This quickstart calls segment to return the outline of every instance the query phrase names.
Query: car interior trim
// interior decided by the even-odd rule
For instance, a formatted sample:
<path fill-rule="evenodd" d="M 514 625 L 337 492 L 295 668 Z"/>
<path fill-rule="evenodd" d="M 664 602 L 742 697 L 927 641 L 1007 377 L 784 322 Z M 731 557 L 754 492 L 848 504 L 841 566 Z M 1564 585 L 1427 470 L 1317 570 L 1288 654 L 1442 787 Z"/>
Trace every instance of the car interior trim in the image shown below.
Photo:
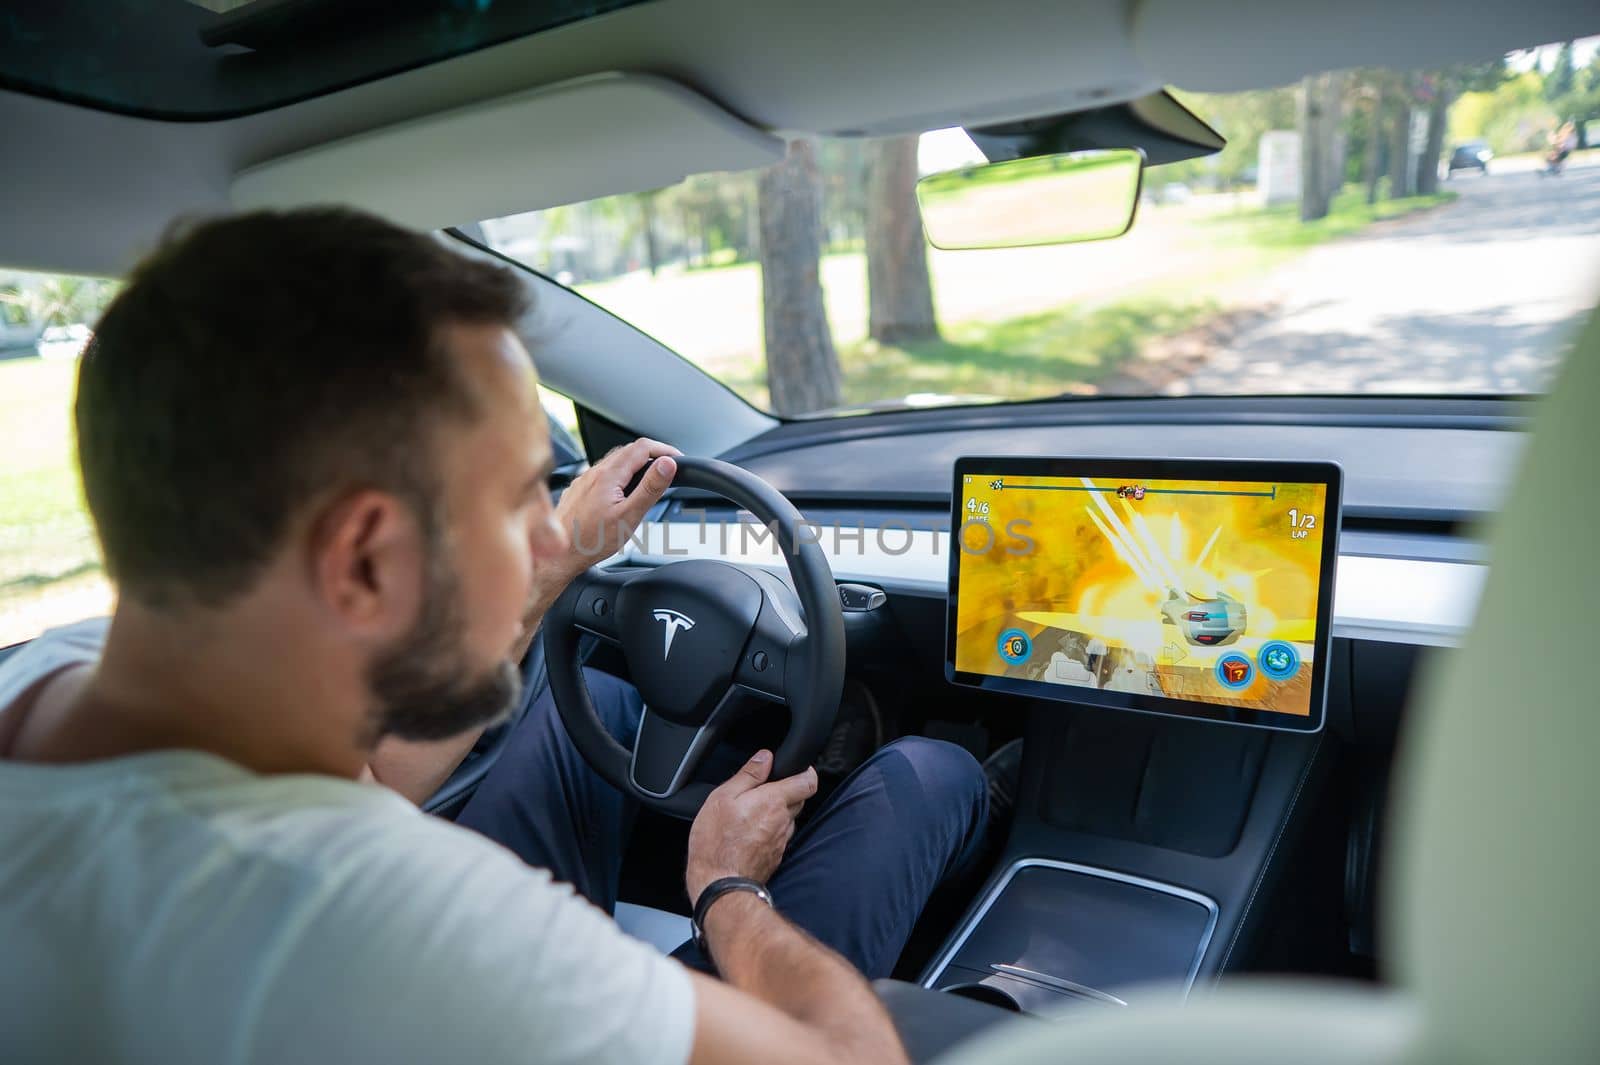
<path fill-rule="evenodd" d="M 1014 400 L 1001 404 L 980 403 L 880 411 L 843 421 L 831 414 L 790 419 L 724 457 L 730 461 L 743 462 L 812 445 L 878 437 L 1040 426 L 1147 425 L 1235 425 L 1305 427 L 1410 428 L 1518 432 L 1526 431 L 1532 401 L 1526 397 L 1464 394 L 1433 396 L 1202 395 L 1198 396 L 1080 396 Z"/>
<path fill-rule="evenodd" d="M 1106 1004 L 1127 1007 L 1127 1001 L 1109 993 L 1077 982 L 1053 976 L 1022 967 L 1003 963 L 995 963 L 990 966 L 991 970 L 1001 974 L 1035 982 L 1069 994 L 1092 999 Z"/>
<path fill-rule="evenodd" d="M 751 470 L 802 505 L 819 489 L 870 501 L 887 485 L 902 493 L 916 492 L 926 504 L 948 506 L 948 471 L 963 455 L 1056 456 L 1067 452 L 1080 458 L 1186 458 L 1337 462 L 1344 471 L 1343 511 L 1353 519 L 1375 522 L 1458 526 L 1485 520 L 1500 509 L 1524 441 L 1522 434 L 1497 430 L 1394 425 L 1290 424 L 1219 415 L 1203 420 L 1063 422 L 1059 404 L 1053 404 L 1054 418 L 1003 421 L 1012 405 L 989 408 L 988 413 L 999 421 L 969 429 L 955 419 L 920 432 L 852 435 L 841 425 L 839 437 L 752 456 L 739 449 L 724 457 Z"/>
<path fill-rule="evenodd" d="M 1249 918 L 1263 885 L 1272 869 L 1272 864 L 1287 830 L 1292 822 L 1307 781 L 1311 776 L 1324 740 L 1322 734 L 1316 737 L 1316 745 L 1306 760 L 1292 795 L 1274 834 L 1272 844 L 1253 881 L 1250 893 L 1234 929 L 1218 970 L 1225 971 L 1248 924 Z"/>
<path fill-rule="evenodd" d="M 1129 29 L 1133 49 L 1140 59 L 1191 91 L 1224 92 L 1247 88 L 1266 78 L 1283 85 L 1314 71 L 1306 63 L 1312 50 L 1319 69 L 1394 66 L 1421 70 L 1449 62 L 1458 56 L 1489 54 L 1505 48 L 1509 21 L 1524 44 L 1579 38 L 1592 31 L 1592 8 L 1562 0 L 1525 0 L 1513 6 L 1492 8 L 1481 18 L 1437 18 L 1440 9 L 1432 4 L 1398 4 L 1385 0 L 1345 0 L 1341 4 L 1293 5 L 1271 0 L 1145 0 L 1131 7 Z M 1313 50 L 1297 43 L 1315 38 Z"/>
<path fill-rule="evenodd" d="M 719 706 L 698 729 L 687 747 L 666 788 L 661 791 L 654 791 L 640 783 L 637 772 L 638 750 L 644 745 L 636 739 L 630 755 L 629 766 L 629 781 L 641 794 L 658 799 L 667 799 L 676 794 L 686 781 L 690 767 L 696 764 L 708 745 L 713 724 L 720 725 L 719 715 L 723 706 Z M 642 712 L 637 735 L 642 735 L 651 712 L 647 706 Z"/>
<path fill-rule="evenodd" d="M 428 230 L 630 191 L 638 181 L 665 187 L 706 169 L 736 171 L 768 165 L 783 158 L 783 141 L 736 118 L 693 90 L 659 76 L 607 71 L 370 130 L 263 162 L 234 176 L 229 192 L 235 208 L 286 208 L 333 201 L 362 207 L 405 225 Z"/>
<path fill-rule="evenodd" d="M 1334 583 L 1334 637 L 1429 646 L 1454 646 L 1472 619 L 1487 567 L 1479 564 L 1340 553 Z M 838 580 L 872 582 L 893 593 L 943 597 L 947 594 L 949 533 L 892 526 L 820 530 L 819 542 Z M 761 527 L 736 523 L 648 522 L 625 547 L 621 559 L 626 564 L 656 566 L 687 558 L 709 558 L 779 571 L 783 561 Z"/>
<path fill-rule="evenodd" d="M 987 891 L 979 904 L 929 966 L 920 982 L 923 987 L 932 988 L 1015 876 L 1022 870 L 1030 868 L 1046 868 L 1100 878 L 1168 895 L 1203 906 L 1207 911 L 1207 921 L 1183 984 L 1183 998 L 1187 996 L 1194 983 L 1218 922 L 1219 908 L 1215 900 L 1203 894 L 1163 881 L 1154 880 L 1100 867 L 1046 858 L 1022 858 L 1011 863 Z"/>

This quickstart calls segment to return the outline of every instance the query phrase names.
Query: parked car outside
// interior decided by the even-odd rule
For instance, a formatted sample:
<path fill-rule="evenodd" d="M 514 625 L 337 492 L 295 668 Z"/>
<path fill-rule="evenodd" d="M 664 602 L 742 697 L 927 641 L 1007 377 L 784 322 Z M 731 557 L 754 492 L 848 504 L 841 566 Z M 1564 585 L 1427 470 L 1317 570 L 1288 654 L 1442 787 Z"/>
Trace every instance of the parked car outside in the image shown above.
<path fill-rule="evenodd" d="M 80 323 L 71 325 L 46 327 L 35 344 L 35 349 L 41 358 L 49 360 L 71 360 L 80 357 L 92 334 L 87 325 Z"/>
<path fill-rule="evenodd" d="M 1483 175 L 1488 175 L 1489 163 L 1494 158 L 1494 153 L 1484 141 L 1469 141 L 1455 147 L 1452 152 L 1447 164 L 1446 173 L 1447 178 L 1456 171 L 1476 169 Z"/>

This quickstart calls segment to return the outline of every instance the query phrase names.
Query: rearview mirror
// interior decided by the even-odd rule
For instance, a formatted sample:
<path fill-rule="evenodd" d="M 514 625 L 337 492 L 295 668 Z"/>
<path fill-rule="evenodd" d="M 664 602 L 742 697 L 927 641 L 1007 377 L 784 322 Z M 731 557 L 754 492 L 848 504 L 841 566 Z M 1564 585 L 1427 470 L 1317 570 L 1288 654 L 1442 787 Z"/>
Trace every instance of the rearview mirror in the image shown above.
<path fill-rule="evenodd" d="M 919 180 L 916 189 L 925 231 L 933 247 L 949 250 L 1019 247 L 1100 240 L 1121 236 L 1131 227 L 1139 199 L 1144 156 L 1136 149 L 1078 151 L 991 163 L 933 174 Z"/>

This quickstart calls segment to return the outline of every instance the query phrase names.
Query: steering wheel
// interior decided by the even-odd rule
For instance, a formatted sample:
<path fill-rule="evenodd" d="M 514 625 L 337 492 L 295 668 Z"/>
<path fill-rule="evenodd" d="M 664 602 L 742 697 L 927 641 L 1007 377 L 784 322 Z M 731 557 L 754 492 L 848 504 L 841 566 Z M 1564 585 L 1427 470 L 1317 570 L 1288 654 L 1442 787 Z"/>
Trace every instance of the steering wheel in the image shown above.
<path fill-rule="evenodd" d="M 576 578 L 547 613 L 542 626 L 551 694 L 577 750 L 606 781 L 656 809 L 687 820 L 693 818 L 715 785 L 693 780 L 698 766 L 734 718 L 754 706 L 780 704 L 788 707 L 790 726 L 774 753 L 773 780 L 800 772 L 812 763 L 832 729 L 843 685 L 846 643 L 840 602 L 828 561 L 798 511 L 781 493 L 747 470 L 718 460 L 680 457 L 673 486 L 712 492 L 751 512 L 777 542 L 793 582 L 793 590 L 775 574 L 708 559 L 688 559 L 651 568 L 593 568 Z M 615 740 L 603 726 L 582 676 L 578 645 L 585 632 L 620 648 L 646 707 L 631 752 Z"/>

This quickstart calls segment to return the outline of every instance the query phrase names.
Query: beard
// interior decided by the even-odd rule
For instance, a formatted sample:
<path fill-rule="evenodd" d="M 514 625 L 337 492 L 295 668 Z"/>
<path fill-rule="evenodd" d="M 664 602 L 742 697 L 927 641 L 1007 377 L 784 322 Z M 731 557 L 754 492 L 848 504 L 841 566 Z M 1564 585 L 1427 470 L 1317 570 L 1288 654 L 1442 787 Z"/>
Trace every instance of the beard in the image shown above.
<path fill-rule="evenodd" d="M 370 719 L 379 738 L 387 736 L 413 741 L 438 741 L 503 720 L 520 697 L 521 677 L 515 662 L 506 659 L 483 671 L 474 672 L 464 642 L 465 627 L 458 583 L 436 545 L 431 551 L 421 614 L 410 632 L 375 658 L 368 668 L 368 685 L 373 701 Z"/>

